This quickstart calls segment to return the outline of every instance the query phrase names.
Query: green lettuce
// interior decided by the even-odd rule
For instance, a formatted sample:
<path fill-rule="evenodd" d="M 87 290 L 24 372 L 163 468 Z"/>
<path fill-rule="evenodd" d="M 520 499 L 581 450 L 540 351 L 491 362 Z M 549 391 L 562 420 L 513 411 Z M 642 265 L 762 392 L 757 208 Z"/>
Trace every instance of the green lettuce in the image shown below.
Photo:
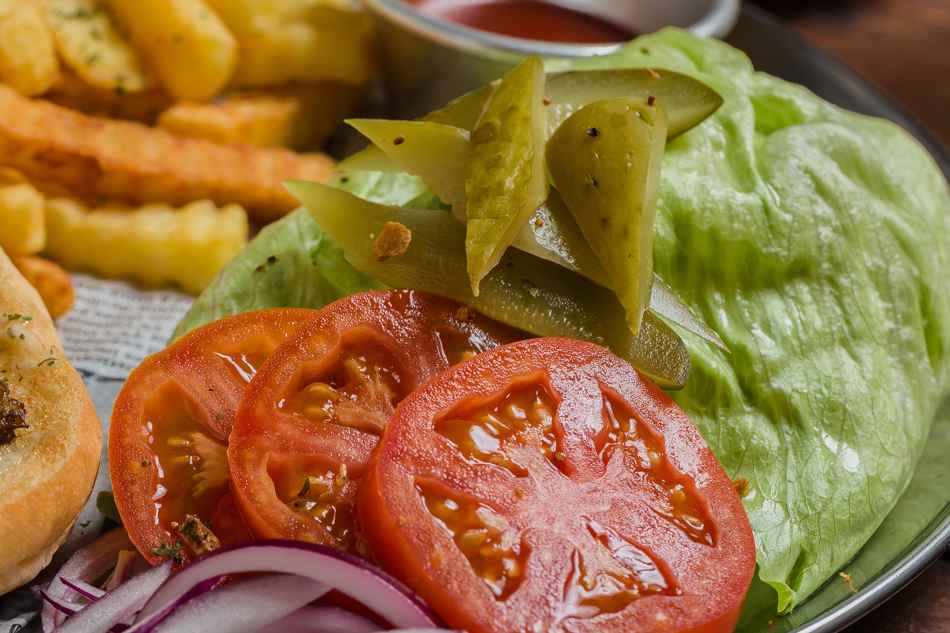
<path fill-rule="evenodd" d="M 302 307 L 319 308 L 345 296 L 367 290 L 386 288 L 371 276 L 359 272 L 345 260 L 342 250 L 333 238 L 320 229 L 302 207 L 282 219 L 267 226 L 231 261 L 224 267 L 196 301 L 173 332 L 172 340 L 207 322 L 249 310 L 278 307 Z M 432 208 L 439 202 L 419 180 L 399 174 L 367 173 L 357 178 L 343 178 L 336 184 L 346 187 L 356 194 L 375 201 L 394 201 Z"/>
<path fill-rule="evenodd" d="M 686 389 L 672 395 L 704 435 L 729 475 L 750 479 L 754 492 L 744 501 L 756 538 L 760 578 L 777 590 L 779 611 L 787 611 L 804 599 L 857 552 L 891 509 L 909 481 L 950 378 L 950 201 L 944 178 L 929 157 L 910 136 L 891 123 L 842 111 L 803 88 L 754 71 L 746 56 L 723 43 L 669 30 L 640 39 L 617 56 L 572 63 L 571 68 L 642 66 L 676 71 L 704 81 L 724 98 L 724 105 L 704 124 L 667 144 L 653 244 L 655 270 L 724 340 L 732 355 L 707 345 L 692 346 L 692 372 Z"/>
<path fill-rule="evenodd" d="M 930 158 L 910 136 L 892 124 L 842 111 L 800 87 L 754 71 L 746 56 L 726 45 L 672 29 L 641 38 L 617 55 L 583 60 L 551 60 L 547 69 L 648 66 L 693 76 L 718 91 L 725 104 L 701 126 L 669 142 L 664 156 L 653 246 L 655 271 L 722 337 L 732 354 L 692 339 L 692 373 L 686 388 L 672 395 L 701 431 L 730 476 L 750 479 L 753 491 L 744 501 L 756 538 L 760 579 L 775 589 L 778 609 L 785 613 L 811 594 L 862 547 L 906 488 L 950 379 L 950 201 L 945 180 Z M 338 295 L 378 286 L 350 266 L 330 238 L 299 212 L 259 236 L 210 286 L 179 329 L 179 333 L 214 317 L 267 305 L 322 305 Z M 402 175 L 365 174 L 340 185 L 374 201 L 435 207 L 439 201 L 413 178 Z M 773 600 L 757 587 L 750 601 Z"/>

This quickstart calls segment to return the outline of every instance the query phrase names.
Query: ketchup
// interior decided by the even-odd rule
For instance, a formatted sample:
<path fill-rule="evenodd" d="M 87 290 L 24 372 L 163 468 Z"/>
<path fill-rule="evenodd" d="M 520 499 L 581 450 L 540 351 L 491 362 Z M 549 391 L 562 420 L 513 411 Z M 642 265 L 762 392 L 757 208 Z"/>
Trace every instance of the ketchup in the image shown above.
<path fill-rule="evenodd" d="M 422 13 L 481 30 L 519 38 L 553 42 L 594 44 L 620 42 L 632 39 L 635 34 L 601 18 L 541 0 L 409 0 Z"/>

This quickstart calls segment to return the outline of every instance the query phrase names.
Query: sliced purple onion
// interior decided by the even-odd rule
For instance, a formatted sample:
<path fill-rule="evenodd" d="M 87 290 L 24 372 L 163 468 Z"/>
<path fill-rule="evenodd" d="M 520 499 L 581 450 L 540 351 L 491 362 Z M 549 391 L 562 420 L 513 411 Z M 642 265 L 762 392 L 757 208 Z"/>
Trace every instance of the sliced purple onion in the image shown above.
<path fill-rule="evenodd" d="M 86 606 L 86 604 L 73 602 L 63 598 L 54 596 L 44 590 L 40 590 L 40 595 L 44 602 L 44 613 L 48 606 L 64 616 L 69 616 L 73 615 Z"/>
<path fill-rule="evenodd" d="M 268 574 L 229 582 L 213 590 L 196 597 L 181 605 L 161 621 L 154 630 L 158 633 L 254 633 L 259 630 L 282 631 L 267 626 L 322 596 L 329 590 L 328 584 L 290 574 Z"/>
<path fill-rule="evenodd" d="M 134 614 L 153 595 L 157 588 L 167 581 L 171 573 L 171 560 L 136 575 L 88 605 L 56 628 L 57 633 L 101 633 L 108 630 Z"/>
<path fill-rule="evenodd" d="M 381 630 L 379 625 L 361 616 L 346 610 L 331 606 L 322 604 L 305 606 L 272 623 L 268 626 L 260 628 L 254 633 L 270 633 L 276 631 L 283 633 L 373 633 Z"/>
<path fill-rule="evenodd" d="M 94 601 L 106 593 L 105 590 L 96 587 L 80 580 L 69 579 L 64 577 L 59 578 L 63 584 L 74 592 L 90 601 Z"/>
<path fill-rule="evenodd" d="M 62 600 L 71 601 L 78 593 L 65 583 L 64 579 L 88 583 L 102 576 L 116 564 L 118 552 L 124 549 L 135 549 L 125 529 L 120 526 L 100 536 L 73 554 L 58 572 L 45 591 L 50 600 L 45 600 L 41 615 L 41 620 L 44 632 L 48 633 L 63 622 L 66 616 L 61 610 L 53 608 L 54 600 Z M 80 602 L 76 606 L 80 608 L 86 603 Z"/>
<path fill-rule="evenodd" d="M 408 628 L 404 629 L 393 629 L 387 632 L 389 633 L 465 633 L 464 631 L 442 628 Z"/>
<path fill-rule="evenodd" d="M 229 574 L 253 572 L 273 572 L 296 575 L 323 583 L 349 596 L 377 614 L 396 628 L 435 628 L 441 626 L 438 618 L 425 603 L 393 578 L 364 561 L 338 550 L 303 542 L 284 540 L 258 540 L 233 544 L 205 555 L 183 568 L 160 587 L 142 609 L 128 633 L 143 633 L 154 630 L 155 625 L 171 611 L 187 601 L 196 586 Z"/>

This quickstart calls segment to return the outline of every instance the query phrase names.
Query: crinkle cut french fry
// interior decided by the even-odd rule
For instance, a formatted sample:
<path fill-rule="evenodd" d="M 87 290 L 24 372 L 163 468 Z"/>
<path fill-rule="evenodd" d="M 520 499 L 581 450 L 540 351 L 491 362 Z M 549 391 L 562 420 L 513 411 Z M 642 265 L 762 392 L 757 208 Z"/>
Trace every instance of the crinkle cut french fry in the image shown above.
<path fill-rule="evenodd" d="M 365 12 L 343 8 L 334 3 L 321 3 L 298 12 L 286 14 L 275 27 L 267 31 L 238 38 L 240 57 L 231 85 L 238 88 L 275 86 L 293 82 L 332 82 L 354 85 L 364 85 L 378 73 L 378 63 L 375 33 L 371 17 Z"/>
<path fill-rule="evenodd" d="M 285 4 L 292 4 L 291 0 L 205 0 L 210 8 L 215 11 L 225 24 L 238 39 L 245 36 L 270 30 L 278 22 Z"/>
<path fill-rule="evenodd" d="M 23 94 L 31 96 L 41 94 L 51 86 L 59 68 L 59 61 L 56 51 L 52 33 L 38 0 L 0 0 L 0 81 L 9 84 Z"/>
<path fill-rule="evenodd" d="M 128 30 L 132 43 L 143 55 L 169 94 L 180 99 L 204 100 L 212 98 L 221 92 L 232 76 L 237 60 L 237 43 L 232 33 L 203 0 L 107 0 L 121 25 Z"/>
<path fill-rule="evenodd" d="M 11 256 L 11 261 L 26 279 L 36 288 L 48 311 L 53 318 L 61 317 L 71 310 L 75 301 L 75 292 L 69 273 L 59 265 L 47 259 L 31 255 L 25 256 Z"/>
<path fill-rule="evenodd" d="M 192 294 L 198 294 L 212 279 L 219 269 L 243 247 L 248 238 L 248 224 L 246 214 L 240 206 L 232 204 L 219 209 L 208 200 L 195 201 L 178 210 L 163 204 L 149 204 L 137 209 L 105 208 L 90 210 L 76 200 L 65 198 L 49 199 L 46 204 L 48 237 L 45 255 L 71 270 L 84 270 L 109 278 L 130 278 L 152 287 L 175 285 Z"/>
<path fill-rule="evenodd" d="M 124 92 L 142 92 L 154 85 L 154 81 L 144 67 L 139 54 L 131 45 L 126 34 L 116 24 L 109 8 L 99 0 L 42 0 L 58 51 L 64 63 L 88 84 L 109 90 Z"/>
<path fill-rule="evenodd" d="M 11 256 L 32 255 L 42 250 L 46 241 L 44 196 L 17 171 L 0 167 L 0 247 Z"/>
<path fill-rule="evenodd" d="M 361 88 L 336 84 L 322 84 L 278 89 L 266 92 L 231 93 L 208 103 L 180 101 L 159 115 L 158 125 L 177 135 L 211 140 L 222 143 L 244 143 L 261 147 L 287 147 L 297 150 L 308 150 L 320 147 L 342 119 L 352 113 L 362 92 Z"/>
<path fill-rule="evenodd" d="M 208 198 L 221 205 L 233 202 L 244 207 L 255 221 L 264 223 L 281 217 L 300 204 L 282 186 L 283 180 L 294 179 L 326 182 L 333 174 L 334 160 L 319 152 L 300 154 L 281 148 L 257 148 L 245 145 L 224 145 L 203 140 L 178 137 L 162 129 L 151 128 L 134 122 L 93 118 L 42 100 L 27 99 L 8 87 L 0 85 L 0 163 L 19 170 L 31 179 L 55 181 L 82 195 L 93 195 L 125 200 L 133 204 L 160 202 L 180 206 L 197 199 Z"/>
<path fill-rule="evenodd" d="M 152 126 L 160 113 L 174 103 L 173 99 L 157 87 L 141 92 L 116 91 L 91 85 L 67 68 L 62 68 L 50 90 L 43 94 L 43 98 L 56 104 L 82 113 L 99 117 L 121 119 L 141 122 Z"/>

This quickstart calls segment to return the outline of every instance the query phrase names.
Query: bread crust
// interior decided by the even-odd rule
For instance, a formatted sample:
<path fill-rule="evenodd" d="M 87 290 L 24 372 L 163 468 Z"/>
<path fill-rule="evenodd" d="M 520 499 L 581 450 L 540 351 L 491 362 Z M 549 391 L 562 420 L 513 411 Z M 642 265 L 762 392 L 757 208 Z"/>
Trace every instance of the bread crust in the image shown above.
<path fill-rule="evenodd" d="M 88 499 L 94 486 L 102 448 L 101 425 L 81 377 L 66 359 L 56 329 L 37 292 L 18 272 L 6 254 L 0 249 L 0 379 L 5 380 L 11 396 L 20 400 L 26 409 L 27 428 L 17 430 L 13 441 L 0 447 L 0 595 L 30 581 L 50 560 L 55 551 L 69 535 L 77 516 Z"/>

